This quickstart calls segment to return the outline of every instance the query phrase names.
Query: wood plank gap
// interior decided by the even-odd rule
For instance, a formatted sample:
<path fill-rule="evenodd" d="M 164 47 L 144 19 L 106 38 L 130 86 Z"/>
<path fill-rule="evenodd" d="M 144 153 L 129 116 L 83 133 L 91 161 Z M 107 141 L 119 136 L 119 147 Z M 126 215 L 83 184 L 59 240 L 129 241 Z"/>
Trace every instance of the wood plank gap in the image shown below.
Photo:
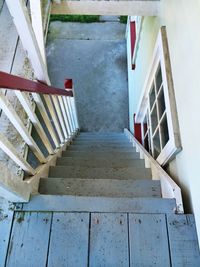
<path fill-rule="evenodd" d="M 128 236 L 128 261 L 129 267 L 131 266 L 130 250 L 130 230 L 129 217 L 129 213 L 127 213 L 127 228 L 128 234 L 127 232 Z"/>
<path fill-rule="evenodd" d="M 9 254 L 9 250 L 10 244 L 12 233 L 14 221 L 16 212 L 14 211 L 13 210 L 12 220 L 9 236 L 9 240 L 7 244 L 7 251 L 5 260 L 4 265 L 6 267 L 7 260 L 9 255 L 7 254 Z"/>
<path fill-rule="evenodd" d="M 49 253 L 50 244 L 51 236 L 52 228 L 53 216 L 53 212 L 51 212 L 51 218 L 50 227 L 49 236 L 48 243 L 47 252 L 46 265 L 44 266 L 48 267 L 48 263 Z"/>
<path fill-rule="evenodd" d="M 89 223 L 88 238 L 88 256 L 87 263 L 87 267 L 89 267 L 90 263 L 90 241 L 91 227 L 91 211 L 89 214 Z"/>
<path fill-rule="evenodd" d="M 169 236 L 168 221 L 166 213 L 165 216 L 166 228 L 167 234 L 168 246 L 169 250 L 169 254 L 170 266 L 172 267 L 172 260 L 171 249 Z"/>

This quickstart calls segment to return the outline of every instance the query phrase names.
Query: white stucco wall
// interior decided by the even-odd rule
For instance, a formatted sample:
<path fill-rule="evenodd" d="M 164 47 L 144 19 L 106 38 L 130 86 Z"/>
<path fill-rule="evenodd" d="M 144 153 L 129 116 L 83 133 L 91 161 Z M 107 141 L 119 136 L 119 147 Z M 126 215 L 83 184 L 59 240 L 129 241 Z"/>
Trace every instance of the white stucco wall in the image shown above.
<path fill-rule="evenodd" d="M 138 98 L 141 92 L 147 70 L 149 65 L 159 26 L 165 25 L 167 30 L 170 55 L 178 115 L 179 120 L 182 144 L 183 149 L 171 163 L 168 170 L 175 180 L 180 184 L 183 191 L 185 206 L 188 211 L 193 211 L 195 215 L 198 234 L 200 240 L 200 150 L 200 143 L 198 139 L 200 138 L 200 33 L 199 29 L 200 21 L 200 0 L 161 0 L 161 9 L 160 18 L 145 18 L 144 20 L 140 45 L 138 53 L 135 72 L 132 75 L 131 81 L 132 85 L 129 89 L 130 105 L 130 112 L 135 113 L 137 106 Z"/>

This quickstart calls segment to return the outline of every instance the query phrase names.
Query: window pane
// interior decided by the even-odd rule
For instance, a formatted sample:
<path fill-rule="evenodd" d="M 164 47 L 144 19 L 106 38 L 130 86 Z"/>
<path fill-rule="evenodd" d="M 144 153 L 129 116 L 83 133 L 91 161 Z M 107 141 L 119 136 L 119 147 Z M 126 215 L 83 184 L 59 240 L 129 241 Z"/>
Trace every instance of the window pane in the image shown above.
<path fill-rule="evenodd" d="M 163 117 L 161 124 L 160 123 L 161 135 L 162 148 L 164 148 L 164 147 L 167 143 L 169 140 L 169 133 L 168 131 L 167 118 L 165 113 L 164 119 Z"/>
<path fill-rule="evenodd" d="M 153 83 L 151 90 L 149 94 L 150 106 L 150 110 L 151 110 L 156 98 L 155 93 L 155 87 Z"/>
<path fill-rule="evenodd" d="M 156 75 L 156 89 L 157 93 L 158 93 L 160 86 L 161 88 L 162 80 L 162 76 L 161 69 L 160 65 L 159 65 Z"/>
<path fill-rule="evenodd" d="M 155 105 L 151 113 L 150 118 L 151 116 L 151 120 L 152 134 L 153 134 L 158 124 L 157 110 L 157 106 Z"/>
<path fill-rule="evenodd" d="M 158 100 L 158 106 L 159 114 L 159 118 L 160 120 L 166 108 L 165 103 L 164 93 L 163 86 L 162 87 L 159 93 Z"/>
<path fill-rule="evenodd" d="M 157 158 L 161 151 L 160 140 L 159 133 L 159 129 L 157 129 L 156 133 L 153 139 L 153 150 L 154 158 Z"/>
<path fill-rule="evenodd" d="M 147 121 L 147 115 L 146 115 L 143 122 L 143 130 L 144 136 L 146 133 L 148 128 Z"/>

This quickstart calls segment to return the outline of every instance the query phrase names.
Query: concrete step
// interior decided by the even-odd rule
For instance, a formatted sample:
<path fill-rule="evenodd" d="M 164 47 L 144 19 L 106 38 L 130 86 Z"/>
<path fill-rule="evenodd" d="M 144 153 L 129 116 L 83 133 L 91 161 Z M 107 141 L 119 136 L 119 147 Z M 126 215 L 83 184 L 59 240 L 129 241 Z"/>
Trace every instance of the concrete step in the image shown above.
<path fill-rule="evenodd" d="M 176 209 L 176 204 L 175 199 L 149 198 L 128 198 L 92 197 L 75 196 L 63 195 L 35 195 L 31 197 L 30 202 L 23 204 L 22 209 L 20 206 L 20 210 L 27 211 L 52 211 L 60 212 L 64 211 L 69 212 L 120 212 L 143 213 L 147 213 L 170 214 L 175 213 Z"/>
<path fill-rule="evenodd" d="M 74 158 L 72 157 L 62 157 L 57 159 L 56 165 L 59 166 L 81 166 L 90 168 L 91 167 L 143 167 L 145 168 L 144 160 L 139 159 L 139 154 L 138 156 L 137 154 L 138 158 L 134 159 L 122 159 L 115 158 L 115 157 L 108 160 L 107 158 L 91 158 L 89 159 L 82 157 L 83 158 L 79 157 Z"/>
<path fill-rule="evenodd" d="M 107 143 L 103 142 L 99 143 L 100 142 L 96 143 L 84 142 L 86 143 L 80 143 L 82 144 L 78 143 L 79 144 L 75 143 L 72 143 L 71 145 L 72 147 L 89 148 L 104 149 L 104 148 L 108 149 L 106 148 L 114 149 L 129 148 L 127 149 L 132 148 L 134 147 L 130 144 L 132 143 L 124 143 L 126 144 L 118 143 Z"/>
<path fill-rule="evenodd" d="M 89 152 L 87 151 L 68 151 L 70 150 L 63 151 L 62 156 L 65 157 L 83 157 L 86 159 L 100 159 L 104 158 L 108 160 L 108 161 L 113 159 L 114 158 L 118 160 L 123 159 L 134 159 L 139 157 L 139 153 L 134 152 L 134 148 L 133 147 L 133 152 L 116 152 L 113 154 L 112 152 L 100 151 Z"/>
<path fill-rule="evenodd" d="M 98 146 L 99 147 L 95 146 L 79 146 L 71 145 L 67 147 L 67 150 L 70 151 L 82 151 L 93 152 L 97 151 L 108 152 L 113 152 L 111 153 L 118 152 L 135 152 L 135 148 L 131 147 L 132 146 L 128 147 L 114 147 L 102 146 L 104 147 Z"/>
<path fill-rule="evenodd" d="M 125 136 L 124 132 L 80 132 L 78 136 Z"/>
<path fill-rule="evenodd" d="M 141 179 L 151 179 L 152 175 L 151 176 L 151 171 L 150 169 L 134 167 L 115 168 L 109 167 L 100 167 L 96 168 L 92 167 L 90 168 L 86 167 L 68 166 L 51 166 L 49 172 L 49 178 L 58 178 L 56 177 L 65 178 L 75 178 L 96 179 L 132 179 L 136 180 Z"/>
<path fill-rule="evenodd" d="M 60 195 L 88 196 L 111 197 L 156 197 L 161 197 L 161 192 L 160 181 L 144 180 L 137 180 L 135 181 L 131 180 L 97 179 L 83 179 L 75 178 L 77 179 L 57 178 L 50 178 L 52 179 L 45 178 L 41 178 L 39 188 L 39 193 L 43 194 Z"/>
<path fill-rule="evenodd" d="M 125 137 L 78 137 L 74 140 L 81 141 L 91 141 L 104 142 L 109 141 L 118 142 L 122 142 L 127 141 L 129 140 Z"/>
<path fill-rule="evenodd" d="M 85 144 L 90 145 L 88 144 L 93 145 L 99 145 L 103 144 L 110 145 L 129 145 L 133 146 L 132 145 L 128 140 L 120 140 L 116 141 L 110 140 L 81 140 L 75 139 L 73 142 L 73 144 L 80 145 L 78 144 L 83 145 L 87 145 Z"/>

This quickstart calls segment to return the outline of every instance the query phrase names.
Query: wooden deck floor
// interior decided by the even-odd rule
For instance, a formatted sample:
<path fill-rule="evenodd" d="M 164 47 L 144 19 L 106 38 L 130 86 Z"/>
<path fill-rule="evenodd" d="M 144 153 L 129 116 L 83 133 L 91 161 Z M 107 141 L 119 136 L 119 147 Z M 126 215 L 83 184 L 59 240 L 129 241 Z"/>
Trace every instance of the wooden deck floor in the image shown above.
<path fill-rule="evenodd" d="M 55 267 L 68 266 L 72 267 L 85 266 L 97 267 L 102 266 L 110 267 L 131 266 L 157 266 L 161 267 L 170 266 L 187 266 L 198 267 L 200 262 L 198 246 L 196 238 L 195 225 L 193 215 L 157 214 L 108 213 L 48 212 L 24 212 L 20 211 L 14 213 L 12 224 L 4 224 L 4 236 L 0 236 L 0 241 L 8 244 L 7 249 L 0 250 L 1 261 L 0 266 L 13 267 L 34 267 L 53 266 Z M 7 236 L 5 230 L 7 225 Z M 6 242 L 6 235 L 8 239 Z"/>

